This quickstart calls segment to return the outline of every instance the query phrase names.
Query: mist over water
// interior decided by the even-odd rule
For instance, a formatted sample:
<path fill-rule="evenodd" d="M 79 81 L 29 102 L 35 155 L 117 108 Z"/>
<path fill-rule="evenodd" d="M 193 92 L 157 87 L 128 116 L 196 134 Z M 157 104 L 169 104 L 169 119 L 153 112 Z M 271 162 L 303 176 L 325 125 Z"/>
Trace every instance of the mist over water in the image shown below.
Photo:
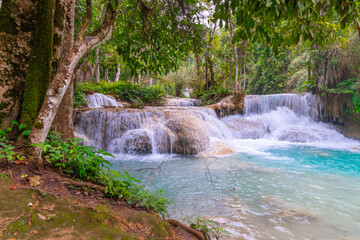
<path fill-rule="evenodd" d="M 321 105 L 317 98 L 310 94 L 279 94 L 281 95 L 247 96 L 245 100 L 245 114 L 217 119 L 213 110 L 196 107 L 179 109 L 155 108 L 134 112 L 94 110 L 82 114 L 78 124 L 78 132 L 88 138 L 87 142 L 105 148 L 117 154 L 115 159 L 111 160 L 114 169 L 126 170 L 146 183 L 152 169 L 161 165 L 161 169 L 152 176 L 150 188 L 165 188 L 166 195 L 174 204 L 169 209 L 170 217 L 185 221 L 200 215 L 219 221 L 231 234 L 230 239 L 360 239 L 360 163 L 359 142 L 346 138 L 328 125 L 321 122 Z M 211 144 L 224 143 L 236 151 L 233 155 L 204 158 L 193 156 L 172 154 L 172 146 L 175 137 L 164 128 L 169 120 L 167 110 L 180 115 L 185 111 L 196 119 L 203 129 Z M 152 149 L 149 154 L 135 154 L 133 144 L 140 144 L 134 140 L 139 136 L 149 136 L 140 138 L 149 142 L 143 145 Z M 160 154 L 159 149 L 168 149 Z"/>

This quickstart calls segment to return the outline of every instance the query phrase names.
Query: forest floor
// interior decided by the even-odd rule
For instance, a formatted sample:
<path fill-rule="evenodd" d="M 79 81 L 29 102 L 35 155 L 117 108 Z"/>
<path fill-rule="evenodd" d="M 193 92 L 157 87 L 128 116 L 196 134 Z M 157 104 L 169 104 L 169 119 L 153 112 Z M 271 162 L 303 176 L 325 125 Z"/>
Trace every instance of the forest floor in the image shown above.
<path fill-rule="evenodd" d="M 134 208 L 121 201 L 105 198 L 102 187 L 88 183 L 78 182 L 68 178 L 59 172 L 54 171 L 50 168 L 46 167 L 35 170 L 24 162 L 15 161 L 15 163 L 7 164 L 0 164 L 0 239 L 59 239 L 168 239 L 203 239 L 202 234 L 173 220 L 164 220 L 156 213 Z"/>

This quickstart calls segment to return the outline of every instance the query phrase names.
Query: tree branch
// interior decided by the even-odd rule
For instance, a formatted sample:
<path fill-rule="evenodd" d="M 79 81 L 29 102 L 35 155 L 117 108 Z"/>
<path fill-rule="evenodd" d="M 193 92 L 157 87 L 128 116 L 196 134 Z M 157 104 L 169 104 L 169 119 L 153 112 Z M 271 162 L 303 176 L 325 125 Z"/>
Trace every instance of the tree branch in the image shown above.
<path fill-rule="evenodd" d="M 77 34 L 76 42 L 81 41 L 86 31 L 90 25 L 92 18 L 92 0 L 86 0 L 86 13 L 85 18 L 81 27 Z"/>

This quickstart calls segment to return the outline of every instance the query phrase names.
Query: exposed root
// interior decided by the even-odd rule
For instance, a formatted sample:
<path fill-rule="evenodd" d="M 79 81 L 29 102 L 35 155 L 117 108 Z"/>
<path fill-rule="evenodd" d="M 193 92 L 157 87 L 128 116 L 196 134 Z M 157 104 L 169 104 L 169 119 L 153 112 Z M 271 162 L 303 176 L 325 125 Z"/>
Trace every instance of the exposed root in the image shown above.
<path fill-rule="evenodd" d="M 177 221 L 172 219 L 167 219 L 169 220 L 165 220 L 172 225 L 177 226 L 184 229 L 188 232 L 195 236 L 196 237 L 200 240 L 206 240 L 206 239 L 203 234 L 203 233 L 200 232 L 192 228 L 181 223 Z"/>

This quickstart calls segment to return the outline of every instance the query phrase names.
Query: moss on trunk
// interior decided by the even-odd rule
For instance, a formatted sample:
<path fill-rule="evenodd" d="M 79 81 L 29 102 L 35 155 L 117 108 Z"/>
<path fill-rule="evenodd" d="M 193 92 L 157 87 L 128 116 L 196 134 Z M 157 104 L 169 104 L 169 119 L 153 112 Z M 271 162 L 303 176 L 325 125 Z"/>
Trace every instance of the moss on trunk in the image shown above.
<path fill-rule="evenodd" d="M 25 88 L 23 104 L 22 105 L 21 122 L 25 124 L 30 128 L 31 128 L 43 103 L 48 86 L 51 80 L 51 66 L 53 55 L 53 46 L 54 24 L 54 18 L 55 0 L 39 0 L 36 26 L 33 45 L 31 51 L 31 56 L 28 70 L 25 82 Z"/>
<path fill-rule="evenodd" d="M 0 14 L 0 32 L 5 32 L 5 33 L 14 35 L 17 34 L 17 31 L 15 19 L 12 15 L 11 17 L 11 4 L 12 4 L 11 0 L 3 0 L 1 5 Z"/>

